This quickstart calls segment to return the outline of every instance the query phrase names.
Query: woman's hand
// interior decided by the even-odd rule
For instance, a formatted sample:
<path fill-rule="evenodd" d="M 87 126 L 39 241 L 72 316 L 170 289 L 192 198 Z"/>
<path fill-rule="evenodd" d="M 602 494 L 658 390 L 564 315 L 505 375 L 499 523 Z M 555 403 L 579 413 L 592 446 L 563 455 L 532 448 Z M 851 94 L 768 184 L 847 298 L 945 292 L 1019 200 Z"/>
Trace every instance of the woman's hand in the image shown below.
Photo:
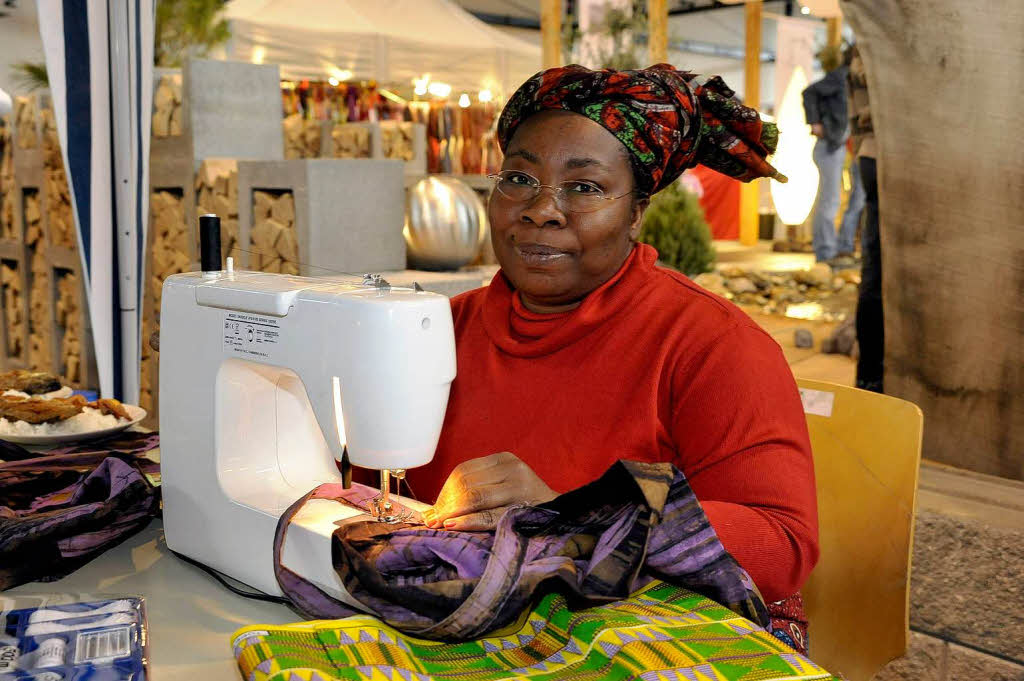
<path fill-rule="evenodd" d="M 422 515 L 428 527 L 455 530 L 478 531 L 493 529 L 504 511 L 511 505 L 535 505 L 549 501 L 557 496 L 530 467 L 509 451 L 466 461 L 458 465 L 448 477 L 434 506 Z"/>

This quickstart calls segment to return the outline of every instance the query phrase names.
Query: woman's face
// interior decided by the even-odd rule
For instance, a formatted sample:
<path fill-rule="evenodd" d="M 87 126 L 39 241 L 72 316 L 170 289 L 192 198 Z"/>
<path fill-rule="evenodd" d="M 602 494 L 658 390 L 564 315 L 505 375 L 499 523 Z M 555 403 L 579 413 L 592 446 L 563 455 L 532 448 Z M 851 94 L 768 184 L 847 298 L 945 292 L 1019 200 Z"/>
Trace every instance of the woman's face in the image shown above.
<path fill-rule="evenodd" d="M 625 147 L 605 128 L 581 115 L 562 111 L 545 111 L 530 117 L 518 127 L 508 147 L 502 170 L 517 170 L 535 177 L 541 184 L 556 186 L 568 181 L 586 181 L 602 189 L 606 196 L 623 198 L 607 202 L 595 212 L 570 213 L 551 189 L 543 188 L 537 197 L 528 202 L 512 201 L 494 190 L 489 201 L 488 212 L 495 255 L 505 274 L 519 292 L 526 307 L 537 312 L 552 312 L 574 307 L 588 294 L 613 276 L 629 254 L 640 229 L 646 202 L 629 193 L 634 189 L 632 169 Z"/>

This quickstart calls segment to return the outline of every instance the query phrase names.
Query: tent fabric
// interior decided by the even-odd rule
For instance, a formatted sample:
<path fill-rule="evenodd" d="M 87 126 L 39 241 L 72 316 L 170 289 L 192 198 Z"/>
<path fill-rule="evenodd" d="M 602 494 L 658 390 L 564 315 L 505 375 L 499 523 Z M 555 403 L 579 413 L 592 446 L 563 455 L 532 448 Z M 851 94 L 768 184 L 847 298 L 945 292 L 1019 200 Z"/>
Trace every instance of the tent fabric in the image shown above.
<path fill-rule="evenodd" d="M 148 210 L 148 160 L 152 98 L 153 28 L 153 3 L 142 0 L 38 0 L 37 9 L 57 127 L 70 190 L 82 264 L 101 394 L 134 403 L 138 398 L 140 347 L 138 342 L 142 289 L 140 284 Z"/>
<path fill-rule="evenodd" d="M 721 174 L 703 166 L 698 166 L 688 171 L 693 174 L 699 182 L 702 190 L 700 198 L 700 203 L 712 233 L 714 240 L 739 240 L 740 203 L 741 182 Z"/>
<path fill-rule="evenodd" d="M 320 0 L 233 0 L 225 9 L 232 35 L 225 53 L 229 59 L 280 64 L 282 78 L 324 80 L 337 71 L 351 71 L 354 78 L 389 84 L 411 84 L 412 80 L 429 74 L 433 80 L 449 83 L 455 91 L 475 92 L 484 88 L 508 94 L 541 68 L 540 47 L 507 35 L 478 20 L 450 0 L 348 0 L 325 3 Z"/>

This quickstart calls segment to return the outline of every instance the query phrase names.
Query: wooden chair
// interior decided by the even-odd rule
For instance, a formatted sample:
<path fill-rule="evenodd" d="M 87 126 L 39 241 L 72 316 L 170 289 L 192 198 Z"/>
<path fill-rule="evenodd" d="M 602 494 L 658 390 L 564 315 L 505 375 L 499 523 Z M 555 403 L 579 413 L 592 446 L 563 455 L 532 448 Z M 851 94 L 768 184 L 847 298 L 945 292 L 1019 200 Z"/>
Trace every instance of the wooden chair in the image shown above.
<path fill-rule="evenodd" d="M 923 421 L 922 410 L 908 401 L 820 381 L 797 380 L 805 406 L 816 471 L 821 557 L 803 590 L 810 626 L 810 653 L 815 662 L 851 681 L 869 681 L 887 662 L 906 653 L 909 636 L 909 581 Z"/>

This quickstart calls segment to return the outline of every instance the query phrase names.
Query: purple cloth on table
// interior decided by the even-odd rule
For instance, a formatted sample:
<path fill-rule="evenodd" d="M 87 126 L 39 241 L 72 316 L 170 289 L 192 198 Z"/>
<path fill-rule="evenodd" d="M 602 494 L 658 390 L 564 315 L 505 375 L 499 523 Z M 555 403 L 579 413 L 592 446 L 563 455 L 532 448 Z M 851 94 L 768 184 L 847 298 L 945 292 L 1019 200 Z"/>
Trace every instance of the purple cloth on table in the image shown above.
<path fill-rule="evenodd" d="M 1 455 L 7 460 L 0 463 L 0 591 L 31 581 L 51 581 L 63 577 L 146 526 L 159 510 L 159 495 L 144 475 L 156 465 L 143 459 L 141 454 L 159 445 L 156 433 L 120 435 L 105 441 L 57 449 L 44 454 L 32 454 L 5 442 Z"/>
<path fill-rule="evenodd" d="M 369 520 L 344 523 L 334 533 L 332 548 L 334 567 L 350 595 L 372 613 L 403 632 L 425 638 L 452 640 L 476 638 L 512 622 L 534 599 L 549 590 L 559 590 L 588 605 L 620 599 L 657 577 L 707 596 L 764 626 L 768 623 L 766 607 L 749 576 L 724 549 L 683 474 L 670 465 L 622 461 L 613 465 L 600 479 L 539 506 L 513 507 L 502 516 L 494 532 L 453 532 L 406 524 L 390 525 Z M 275 566 L 280 587 L 298 609 L 311 618 L 338 618 L 360 612 L 333 598 L 280 564 L 280 554 L 291 518 L 309 498 L 331 496 L 315 490 L 294 504 L 282 517 L 275 540 Z"/>

